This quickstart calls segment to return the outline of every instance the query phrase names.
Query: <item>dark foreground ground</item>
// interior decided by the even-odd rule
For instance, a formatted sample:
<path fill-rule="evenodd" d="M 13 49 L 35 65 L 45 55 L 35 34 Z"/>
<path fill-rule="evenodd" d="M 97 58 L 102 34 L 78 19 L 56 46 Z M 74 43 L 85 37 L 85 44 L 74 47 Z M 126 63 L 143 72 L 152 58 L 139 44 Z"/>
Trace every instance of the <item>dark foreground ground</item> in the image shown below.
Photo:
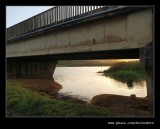
<path fill-rule="evenodd" d="M 124 117 L 127 113 L 127 116 L 152 116 L 152 115 L 148 108 L 148 102 L 147 98 L 140 98 L 133 96 L 123 96 L 117 95 L 104 94 L 100 95 L 94 96 L 90 104 L 86 104 L 86 105 L 91 106 L 100 107 L 108 109 L 123 115 Z M 20 83 L 22 87 L 24 87 L 33 91 L 39 92 L 41 94 L 46 94 L 50 97 L 48 98 L 57 99 L 58 99 L 58 92 L 62 87 L 61 85 L 51 80 L 35 79 L 8 79 L 7 82 L 12 83 Z M 69 100 L 75 102 L 79 104 L 83 104 L 86 103 L 81 100 L 76 99 L 69 96 L 61 95 L 61 100 Z"/>

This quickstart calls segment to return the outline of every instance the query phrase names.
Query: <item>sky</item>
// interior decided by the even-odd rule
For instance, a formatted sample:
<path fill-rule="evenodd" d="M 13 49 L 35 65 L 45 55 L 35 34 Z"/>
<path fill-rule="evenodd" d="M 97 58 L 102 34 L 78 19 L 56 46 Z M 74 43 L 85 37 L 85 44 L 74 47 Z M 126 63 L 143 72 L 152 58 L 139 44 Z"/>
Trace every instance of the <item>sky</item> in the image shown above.
<path fill-rule="evenodd" d="M 55 6 L 6 6 L 6 28 L 7 28 L 18 23 L 27 19 L 33 16 L 49 9 Z"/>

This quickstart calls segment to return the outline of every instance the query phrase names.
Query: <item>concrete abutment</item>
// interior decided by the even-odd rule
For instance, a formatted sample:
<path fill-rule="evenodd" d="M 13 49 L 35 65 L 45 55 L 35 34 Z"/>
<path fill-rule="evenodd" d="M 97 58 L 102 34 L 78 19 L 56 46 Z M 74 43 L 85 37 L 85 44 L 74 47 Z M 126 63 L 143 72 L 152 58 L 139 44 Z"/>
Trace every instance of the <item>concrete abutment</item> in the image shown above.
<path fill-rule="evenodd" d="M 146 77 L 147 91 L 147 97 L 149 101 L 149 106 L 150 110 L 152 113 L 153 115 L 154 107 L 154 87 L 153 83 L 154 85 L 153 81 L 154 77 L 153 79 L 153 43 L 149 43 L 146 47 L 140 49 L 140 61 L 144 64 L 146 73 Z"/>
<path fill-rule="evenodd" d="M 26 60 L 28 61 L 21 60 L 17 60 L 11 59 L 13 60 L 7 60 L 7 77 L 10 78 L 14 77 L 17 78 L 24 78 L 41 79 L 48 79 L 53 80 L 53 77 L 52 76 L 56 67 L 57 61 L 34 61 Z"/>

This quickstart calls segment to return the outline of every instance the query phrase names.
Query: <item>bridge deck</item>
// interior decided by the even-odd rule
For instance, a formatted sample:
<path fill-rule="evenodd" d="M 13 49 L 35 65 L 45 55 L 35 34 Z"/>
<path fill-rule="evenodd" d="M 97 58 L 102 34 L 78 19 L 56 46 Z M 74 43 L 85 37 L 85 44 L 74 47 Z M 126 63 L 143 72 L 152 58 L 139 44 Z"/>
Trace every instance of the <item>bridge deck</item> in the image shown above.
<path fill-rule="evenodd" d="M 40 33 L 44 31 L 48 31 L 49 29 L 53 29 L 58 27 L 62 27 L 69 24 L 74 24 L 85 19 L 87 19 L 100 16 L 100 15 L 108 13 L 117 11 L 128 8 L 132 8 L 128 6 L 57 6 L 30 18 L 17 24 L 7 28 L 7 43 L 27 37 L 32 35 Z"/>

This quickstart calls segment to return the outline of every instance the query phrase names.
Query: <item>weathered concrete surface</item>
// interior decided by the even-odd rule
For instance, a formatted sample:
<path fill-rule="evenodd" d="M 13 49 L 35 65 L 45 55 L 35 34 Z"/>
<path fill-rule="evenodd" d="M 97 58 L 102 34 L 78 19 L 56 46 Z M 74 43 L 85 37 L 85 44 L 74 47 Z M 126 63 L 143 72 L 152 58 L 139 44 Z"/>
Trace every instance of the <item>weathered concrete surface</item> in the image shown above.
<path fill-rule="evenodd" d="M 44 79 L 49 79 L 53 80 L 52 76 L 54 72 L 56 65 L 57 62 L 45 61 L 46 62 L 42 61 L 29 61 L 13 60 L 8 60 L 7 63 L 7 77 L 12 78 L 12 77 L 25 78 L 30 78 L 35 79 L 33 78 Z"/>
<path fill-rule="evenodd" d="M 154 87 L 153 83 L 154 85 L 153 80 L 153 43 L 151 43 L 149 44 L 145 47 L 140 49 L 140 61 L 144 64 L 146 72 L 147 92 L 147 97 L 149 101 L 149 107 L 153 115 L 154 111 Z"/>
<path fill-rule="evenodd" d="M 7 44 L 6 52 L 6 56 L 9 57 L 34 56 L 35 55 L 51 55 L 65 53 L 82 52 L 99 51 L 106 50 L 104 51 L 111 50 L 118 50 L 126 49 L 139 48 L 143 47 L 152 41 L 152 13 L 151 9 L 146 9 L 136 12 L 134 12 L 120 16 L 113 17 L 106 19 L 101 20 L 72 26 L 58 30 L 45 33 L 32 37 L 17 41 Z"/>

